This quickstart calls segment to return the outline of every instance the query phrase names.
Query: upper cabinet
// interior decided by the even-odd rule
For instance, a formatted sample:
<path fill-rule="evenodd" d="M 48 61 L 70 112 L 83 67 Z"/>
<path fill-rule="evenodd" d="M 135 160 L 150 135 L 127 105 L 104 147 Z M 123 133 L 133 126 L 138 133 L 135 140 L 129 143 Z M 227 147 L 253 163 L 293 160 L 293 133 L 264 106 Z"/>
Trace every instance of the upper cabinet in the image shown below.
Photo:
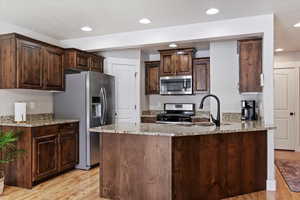
<path fill-rule="evenodd" d="M 238 42 L 239 58 L 240 77 L 239 82 L 239 89 L 241 93 L 246 92 L 262 92 L 261 80 L 262 68 L 262 39 L 252 39 L 250 40 L 242 40 Z"/>
<path fill-rule="evenodd" d="M 192 69 L 193 69 L 192 65 L 192 61 L 194 53 L 194 49 L 192 48 L 188 48 L 190 49 L 186 49 L 166 50 L 160 50 L 161 63 L 160 64 L 160 76 L 171 76 L 188 75 L 192 75 Z"/>
<path fill-rule="evenodd" d="M 209 91 L 210 87 L 210 59 L 208 58 L 194 58 L 193 61 L 193 89 L 194 93 L 198 93 L 205 92 Z"/>
<path fill-rule="evenodd" d="M 90 70 L 92 71 L 103 72 L 103 62 L 104 58 L 101 56 L 91 53 L 86 52 L 76 49 L 66 49 L 65 52 L 65 68 L 66 70 L 79 71 L 85 71 Z"/>
<path fill-rule="evenodd" d="M 60 90 L 64 88 L 64 70 L 63 66 L 64 56 L 64 52 L 62 49 L 58 48 L 50 47 L 48 47 L 44 49 L 44 87 L 45 89 L 54 90 Z"/>
<path fill-rule="evenodd" d="M 145 73 L 146 71 L 145 78 L 146 81 L 145 86 L 146 90 L 146 94 L 159 94 L 160 92 L 159 74 L 160 62 L 161 61 L 149 61 L 145 62 Z"/>
<path fill-rule="evenodd" d="M 14 89 L 18 88 L 27 89 L 60 90 L 63 90 L 63 49 L 58 47 L 41 42 L 18 34 L 6 34 L 0 36 L 0 89 Z"/>
<path fill-rule="evenodd" d="M 103 62 L 104 58 L 102 56 L 91 54 L 89 57 L 89 70 L 94 71 L 100 72 L 103 73 Z"/>

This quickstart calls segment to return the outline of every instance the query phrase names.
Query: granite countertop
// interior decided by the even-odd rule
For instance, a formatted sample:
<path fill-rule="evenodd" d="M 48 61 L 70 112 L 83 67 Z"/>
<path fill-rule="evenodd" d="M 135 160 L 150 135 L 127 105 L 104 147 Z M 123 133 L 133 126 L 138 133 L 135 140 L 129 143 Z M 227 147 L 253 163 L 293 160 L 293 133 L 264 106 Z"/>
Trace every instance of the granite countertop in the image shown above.
<path fill-rule="evenodd" d="M 123 123 L 115 124 L 99 127 L 89 129 L 89 131 L 94 132 L 102 132 L 116 134 L 114 133 L 121 134 L 133 134 L 140 135 L 163 136 L 167 136 L 172 137 L 183 136 L 204 135 L 217 134 L 221 134 L 237 132 L 262 131 L 266 130 L 275 129 L 275 126 L 271 125 L 272 126 L 265 125 L 260 122 L 231 122 L 227 123 L 223 123 L 220 127 L 210 126 L 188 125 L 178 125 L 166 124 L 144 123 Z"/>
<path fill-rule="evenodd" d="M 44 120 L 40 120 L 28 121 L 24 123 L 17 123 L 12 120 L 0 120 L 0 126 L 6 126 L 23 127 L 37 127 L 51 125 L 61 124 L 70 123 L 79 122 L 79 120 L 75 119 L 46 119 Z"/>

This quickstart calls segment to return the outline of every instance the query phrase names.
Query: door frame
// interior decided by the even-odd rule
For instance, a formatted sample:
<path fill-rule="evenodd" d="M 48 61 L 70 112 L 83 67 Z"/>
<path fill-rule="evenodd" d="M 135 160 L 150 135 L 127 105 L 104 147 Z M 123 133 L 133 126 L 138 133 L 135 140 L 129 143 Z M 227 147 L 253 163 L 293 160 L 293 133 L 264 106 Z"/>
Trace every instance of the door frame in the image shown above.
<path fill-rule="evenodd" d="M 114 64 L 125 65 L 132 65 L 134 69 L 136 74 L 135 82 L 136 88 L 135 86 L 136 92 L 136 100 L 135 105 L 136 103 L 136 109 L 135 122 L 137 122 L 137 123 L 141 121 L 141 91 L 140 76 L 141 72 L 140 65 L 140 59 L 131 59 L 123 58 L 107 57 L 104 62 L 104 73 L 114 76 L 113 66 Z M 117 103 L 117 97 L 115 100 L 115 103 Z"/>
<path fill-rule="evenodd" d="M 299 67 L 289 66 L 285 66 L 279 67 L 281 66 L 275 66 L 273 70 L 274 70 L 273 74 L 274 72 L 275 74 L 275 70 L 286 69 L 295 69 L 296 71 L 296 84 L 298 88 L 296 96 L 296 109 L 297 113 L 295 114 L 296 126 L 296 132 L 293 138 L 294 139 L 296 140 L 294 144 L 294 150 L 298 152 L 300 152 L 300 135 L 299 131 L 300 123 L 300 116 L 299 118 L 300 112 L 300 101 L 299 103 L 300 97 L 300 83 L 299 76 L 300 78 L 299 71 L 300 73 Z M 275 135 L 273 136 L 275 137 Z M 275 140 L 275 138 L 273 139 Z M 274 74 L 273 75 L 274 77 Z M 275 99 L 275 96 L 274 97 Z M 276 127 L 276 124 L 275 125 Z"/>

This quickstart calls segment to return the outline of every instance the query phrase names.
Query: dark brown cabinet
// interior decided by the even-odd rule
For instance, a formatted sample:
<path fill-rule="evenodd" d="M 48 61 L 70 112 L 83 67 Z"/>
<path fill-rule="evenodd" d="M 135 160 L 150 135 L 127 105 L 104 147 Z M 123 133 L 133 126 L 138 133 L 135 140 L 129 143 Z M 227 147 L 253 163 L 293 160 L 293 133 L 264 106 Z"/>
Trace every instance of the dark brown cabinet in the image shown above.
<path fill-rule="evenodd" d="M 193 87 L 194 93 L 209 91 L 210 87 L 210 59 L 208 58 L 194 58 L 193 61 Z"/>
<path fill-rule="evenodd" d="M 146 84 L 145 86 L 146 90 L 146 94 L 159 94 L 160 88 L 159 77 L 160 61 L 148 61 L 146 62 L 145 63 L 145 69 L 146 75 L 145 73 Z"/>
<path fill-rule="evenodd" d="M 64 70 L 63 65 L 64 55 L 64 51 L 61 49 L 48 47 L 44 49 L 44 87 L 45 89 L 54 90 L 63 90 L 64 88 Z"/>
<path fill-rule="evenodd" d="M 188 75 L 192 75 L 192 61 L 194 54 L 194 49 L 190 48 L 189 49 L 185 49 L 167 50 L 160 50 L 161 63 L 160 64 L 160 76 L 171 76 Z"/>
<path fill-rule="evenodd" d="M 43 87 L 43 69 L 42 50 L 42 46 L 38 44 L 33 42 L 27 41 L 21 39 L 17 39 L 17 51 L 16 49 L 17 57 L 16 55 L 17 61 L 17 67 L 18 79 L 17 87 L 20 88 L 38 89 L 42 89 Z"/>
<path fill-rule="evenodd" d="M 34 163 L 35 169 L 34 180 L 37 181 L 46 177 L 48 177 L 57 173 L 58 171 L 58 135 L 54 133 L 54 134 L 37 137 L 33 138 L 34 151 L 33 149 L 34 157 Z"/>
<path fill-rule="evenodd" d="M 0 89 L 14 89 L 19 88 L 26 89 L 30 89 L 63 90 L 63 49 L 55 46 L 14 33 L 12 34 L 0 35 Z"/>
<path fill-rule="evenodd" d="M 262 39 L 252 39 L 250 40 L 242 40 L 238 42 L 239 56 L 239 65 L 240 70 L 239 81 L 239 89 L 241 93 L 246 92 L 262 92 L 261 80 L 260 79 L 262 72 Z"/>
<path fill-rule="evenodd" d="M 102 56 L 96 55 L 91 54 L 89 57 L 89 67 L 90 71 L 94 71 L 103 73 L 103 62 L 104 58 Z"/>
<path fill-rule="evenodd" d="M 68 70 L 79 70 L 77 71 L 85 70 L 89 70 L 89 58 L 88 53 L 82 51 L 77 49 L 66 49 L 65 52 L 65 63 L 64 61 L 65 69 Z"/>
<path fill-rule="evenodd" d="M 17 160 L 7 165 L 5 169 L 6 179 L 5 181 L 7 185 L 20 186 L 18 187 L 30 188 L 34 185 L 46 179 L 59 174 L 60 173 L 75 167 L 79 160 L 79 123 L 75 122 L 76 123 L 70 123 L 37 127 L 14 127 L 4 126 L 0 127 L 0 130 L 6 131 L 11 130 L 23 132 L 22 133 L 17 144 L 17 148 L 26 150 L 23 156 L 17 158 Z"/>
<path fill-rule="evenodd" d="M 76 49 L 66 49 L 65 52 L 65 64 L 64 62 L 65 68 L 66 70 L 77 71 L 86 71 L 91 70 L 89 71 L 103 72 L 103 62 L 104 58 L 101 56 L 91 53 L 86 52 Z"/>
<path fill-rule="evenodd" d="M 64 171 L 64 170 L 72 168 L 77 164 L 79 160 L 78 149 L 78 134 L 75 127 L 75 124 L 68 124 L 61 128 L 60 133 L 60 166 L 60 171 Z"/>

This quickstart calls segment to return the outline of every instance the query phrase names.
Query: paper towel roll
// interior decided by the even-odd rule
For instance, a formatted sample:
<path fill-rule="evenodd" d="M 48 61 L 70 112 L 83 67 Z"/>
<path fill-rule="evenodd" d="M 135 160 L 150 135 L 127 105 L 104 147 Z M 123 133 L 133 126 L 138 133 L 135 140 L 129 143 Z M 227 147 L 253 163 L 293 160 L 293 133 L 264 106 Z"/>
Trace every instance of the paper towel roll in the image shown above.
<path fill-rule="evenodd" d="M 15 105 L 15 122 L 25 122 L 26 120 L 26 103 L 24 102 L 17 102 L 13 105 Z"/>

